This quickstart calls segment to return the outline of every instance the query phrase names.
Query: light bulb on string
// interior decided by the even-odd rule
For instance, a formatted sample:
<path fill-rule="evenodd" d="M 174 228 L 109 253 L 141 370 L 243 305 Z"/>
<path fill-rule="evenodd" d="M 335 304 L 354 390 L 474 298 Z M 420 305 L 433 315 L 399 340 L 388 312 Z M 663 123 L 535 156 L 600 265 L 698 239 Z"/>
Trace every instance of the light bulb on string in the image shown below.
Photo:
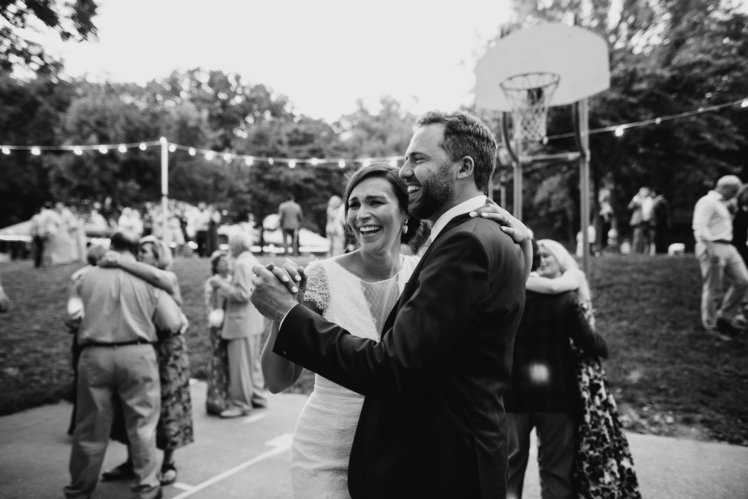
<path fill-rule="evenodd" d="M 362 160 L 362 165 L 363 167 L 367 167 L 371 164 L 371 160 L 367 158 L 367 159 Z"/>
<path fill-rule="evenodd" d="M 295 168 L 297 163 L 295 160 L 290 160 L 288 163 L 289 168 Z"/>
<path fill-rule="evenodd" d="M 101 154 L 105 154 L 108 153 L 108 149 L 107 147 L 102 145 L 103 146 L 99 146 L 98 150 Z"/>
<path fill-rule="evenodd" d="M 740 106 L 742 108 L 748 108 L 748 98 L 746 98 L 741 101 Z"/>
<path fill-rule="evenodd" d="M 139 145 L 139 149 L 142 151 L 146 151 L 147 147 L 145 143 L 140 143 Z"/>
<path fill-rule="evenodd" d="M 620 126 L 616 128 L 614 133 L 616 137 L 622 137 L 624 134 L 624 128 L 621 126 Z"/>
<path fill-rule="evenodd" d="M 246 158 L 245 159 L 245 164 L 248 166 L 252 166 L 253 162 L 254 162 L 254 158 L 252 157 L 248 157 Z"/>
<path fill-rule="evenodd" d="M 205 159 L 210 160 L 211 160 L 215 157 L 215 153 L 212 151 L 207 151 L 205 154 Z"/>
<path fill-rule="evenodd" d="M 338 163 L 338 167 L 342 169 L 343 168 L 345 168 L 346 164 L 347 163 L 343 160 L 339 160 Z"/>
<path fill-rule="evenodd" d="M 73 152 L 74 154 L 79 156 L 83 154 L 83 151 L 81 147 L 80 146 L 76 146 L 75 148 L 74 146 Z"/>
<path fill-rule="evenodd" d="M 177 147 L 175 144 L 170 144 L 168 148 L 169 152 L 173 152 L 172 153 L 176 151 Z"/>
<path fill-rule="evenodd" d="M 188 150 L 188 154 L 191 156 L 195 156 L 196 152 L 196 149 L 194 147 L 190 147 Z"/>
<path fill-rule="evenodd" d="M 11 152 L 10 148 L 6 147 L 2 147 L 2 153 L 5 155 L 10 155 L 11 153 Z"/>
<path fill-rule="evenodd" d="M 662 120 L 662 118 L 658 117 L 655 120 L 655 124 L 657 124 L 657 125 L 661 124 Z"/>
<path fill-rule="evenodd" d="M 395 167 L 397 167 L 398 163 L 398 162 L 397 158 L 391 158 L 389 162 L 390 166 Z"/>
<path fill-rule="evenodd" d="M 317 166 L 319 163 L 319 159 L 317 158 L 313 158 L 310 160 L 310 164 L 313 166 Z"/>
<path fill-rule="evenodd" d="M 121 153 L 125 153 L 127 152 L 127 148 L 124 144 L 120 144 L 118 147 L 118 151 Z"/>
<path fill-rule="evenodd" d="M 31 148 L 31 154 L 35 156 L 39 156 L 41 153 L 41 149 L 37 146 L 35 146 Z"/>
<path fill-rule="evenodd" d="M 269 158 L 268 160 L 268 164 L 271 165 L 275 164 L 274 163 L 274 159 L 273 158 Z"/>
<path fill-rule="evenodd" d="M 225 153 L 223 156 L 224 161 L 229 162 L 232 160 L 232 155 L 228 153 Z"/>

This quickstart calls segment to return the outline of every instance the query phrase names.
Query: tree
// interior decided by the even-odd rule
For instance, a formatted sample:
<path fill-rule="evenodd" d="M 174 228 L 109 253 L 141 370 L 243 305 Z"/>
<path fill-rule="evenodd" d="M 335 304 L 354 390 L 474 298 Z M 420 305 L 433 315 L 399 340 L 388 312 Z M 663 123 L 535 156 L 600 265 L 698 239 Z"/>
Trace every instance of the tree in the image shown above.
<path fill-rule="evenodd" d="M 21 31 L 28 29 L 45 29 L 55 31 L 62 40 L 85 40 L 96 35 L 96 27 L 93 21 L 96 14 L 97 6 L 93 0 L 73 0 L 62 2 L 51 0 L 0 0 L 0 15 L 6 22 L 0 29 L 0 69 L 10 73 L 16 67 L 27 68 L 34 72 L 53 74 L 59 69 L 60 63 L 49 56 L 39 44 L 27 38 Z"/>

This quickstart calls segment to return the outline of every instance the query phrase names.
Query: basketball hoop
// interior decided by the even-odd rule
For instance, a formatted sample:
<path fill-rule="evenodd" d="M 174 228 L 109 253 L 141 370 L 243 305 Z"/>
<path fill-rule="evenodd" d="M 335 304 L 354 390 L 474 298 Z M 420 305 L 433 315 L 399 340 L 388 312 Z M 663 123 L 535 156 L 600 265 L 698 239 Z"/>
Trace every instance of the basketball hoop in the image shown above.
<path fill-rule="evenodd" d="M 560 80 L 560 76 L 554 73 L 546 72 L 529 72 L 508 77 L 499 84 L 512 109 L 514 127 L 513 134 L 515 140 L 521 140 L 525 142 L 541 142 L 546 136 L 546 128 L 548 107 Z"/>

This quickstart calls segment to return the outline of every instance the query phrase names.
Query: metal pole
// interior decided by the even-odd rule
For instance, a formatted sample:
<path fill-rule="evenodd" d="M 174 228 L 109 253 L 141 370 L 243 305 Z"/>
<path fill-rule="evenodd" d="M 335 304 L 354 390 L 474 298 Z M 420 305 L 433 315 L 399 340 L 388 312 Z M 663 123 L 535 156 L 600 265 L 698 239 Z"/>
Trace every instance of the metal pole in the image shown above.
<path fill-rule="evenodd" d="M 578 102 L 578 123 L 581 141 L 580 172 L 580 210 L 582 242 L 582 262 L 583 270 L 589 281 L 591 277 L 590 270 L 590 260 L 588 227 L 590 223 L 590 161 L 589 138 L 589 114 L 588 99 L 584 98 Z"/>
<path fill-rule="evenodd" d="M 160 137 L 161 149 L 161 185 L 162 221 L 162 231 L 163 229 L 162 239 L 167 241 L 168 213 L 168 140 L 164 137 Z"/>
<path fill-rule="evenodd" d="M 519 136 L 516 140 L 516 146 L 515 148 L 517 159 L 514 164 L 513 179 L 513 214 L 517 219 L 522 220 L 522 175 L 522 166 L 521 162 L 522 154 L 522 146 L 521 139 Z"/>

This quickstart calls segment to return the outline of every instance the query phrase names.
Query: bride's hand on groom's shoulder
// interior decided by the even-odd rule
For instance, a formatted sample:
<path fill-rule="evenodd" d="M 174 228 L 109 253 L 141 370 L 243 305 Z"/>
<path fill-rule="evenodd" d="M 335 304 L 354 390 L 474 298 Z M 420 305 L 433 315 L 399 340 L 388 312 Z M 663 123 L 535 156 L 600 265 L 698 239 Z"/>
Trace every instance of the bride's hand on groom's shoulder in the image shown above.
<path fill-rule="evenodd" d="M 501 230 L 508 234 L 513 239 L 515 243 L 520 243 L 533 239 L 533 232 L 523 223 L 503 208 L 488 198 L 486 203 L 476 210 L 470 213 L 471 217 L 479 216 L 496 222 L 501 225 Z"/>

